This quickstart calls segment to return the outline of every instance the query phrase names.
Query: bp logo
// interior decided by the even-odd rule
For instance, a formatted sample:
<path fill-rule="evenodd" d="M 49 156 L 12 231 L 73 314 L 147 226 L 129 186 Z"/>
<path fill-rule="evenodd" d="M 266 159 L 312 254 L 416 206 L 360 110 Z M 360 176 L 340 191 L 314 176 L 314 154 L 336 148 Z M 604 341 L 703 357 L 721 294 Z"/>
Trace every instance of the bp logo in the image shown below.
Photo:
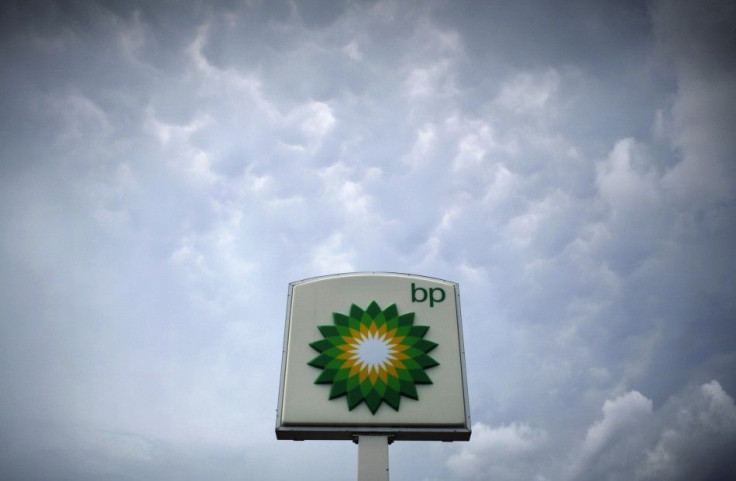
<path fill-rule="evenodd" d="M 350 411 L 364 401 L 373 415 L 384 402 L 398 412 L 402 395 L 418 401 L 417 384 L 432 384 L 431 380 L 424 370 L 440 364 L 427 354 L 437 347 L 436 343 L 423 339 L 430 327 L 414 325 L 414 312 L 400 315 L 394 303 L 384 310 L 374 301 L 364 310 L 353 303 L 348 315 L 333 312 L 333 325 L 317 326 L 323 338 L 309 345 L 321 354 L 310 361 L 309 365 L 323 370 L 316 380 L 315 384 L 331 384 L 329 399 L 346 396 Z"/>

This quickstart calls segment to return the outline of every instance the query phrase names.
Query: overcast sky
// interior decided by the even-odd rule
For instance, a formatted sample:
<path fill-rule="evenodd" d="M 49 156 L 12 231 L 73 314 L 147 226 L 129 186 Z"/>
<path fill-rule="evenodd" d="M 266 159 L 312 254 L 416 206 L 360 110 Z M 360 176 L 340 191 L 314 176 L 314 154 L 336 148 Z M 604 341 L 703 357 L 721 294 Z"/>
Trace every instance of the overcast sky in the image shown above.
<path fill-rule="evenodd" d="M 736 480 L 736 9 L 735 2 L 276 1 L 225 2 L 2 2 L 0 32 L 0 477 L 5 480 L 131 480 L 356 479 L 357 447 L 350 442 L 276 442 L 274 428 L 288 282 L 319 275 L 355 271 L 409 272 L 456 281 L 461 288 L 473 436 L 469 443 L 397 442 L 389 448 L 393 480 Z"/>

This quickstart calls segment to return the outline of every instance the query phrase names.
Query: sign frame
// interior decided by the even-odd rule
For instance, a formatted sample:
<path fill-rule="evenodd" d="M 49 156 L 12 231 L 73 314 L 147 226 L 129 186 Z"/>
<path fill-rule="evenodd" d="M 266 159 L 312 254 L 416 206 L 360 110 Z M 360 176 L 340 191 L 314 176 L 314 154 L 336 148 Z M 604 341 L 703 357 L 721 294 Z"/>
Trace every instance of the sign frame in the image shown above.
<path fill-rule="evenodd" d="M 278 440 L 356 440 L 358 436 L 387 436 L 390 440 L 461 441 L 469 440 L 471 433 L 470 413 L 467 386 L 467 376 L 460 305 L 459 285 L 454 282 L 432 277 L 410 274 L 387 272 L 368 271 L 336 274 L 309 278 L 289 283 L 282 353 L 282 357 L 275 432 Z M 415 282 L 424 285 L 442 285 L 454 291 L 454 296 L 442 294 L 442 302 L 453 301 L 454 307 L 447 306 L 455 313 L 457 341 L 457 358 L 453 357 L 455 369 L 460 377 L 461 393 L 453 393 L 457 397 L 462 396 L 461 406 L 452 406 L 458 413 L 452 422 L 403 422 L 398 414 L 394 415 L 395 421 L 377 423 L 366 421 L 306 422 L 300 419 L 291 420 L 284 416 L 287 378 L 291 345 L 292 325 L 294 312 L 295 292 L 308 284 L 323 282 L 361 282 L 357 278 L 366 278 L 366 282 L 373 280 L 391 282 Z M 320 323 L 329 325 L 329 318 L 323 320 L 320 316 Z M 411 301 L 415 302 L 415 292 L 411 290 Z M 315 330 L 315 342 L 319 336 L 319 331 Z M 455 346 L 448 346 L 453 354 Z M 431 292 L 425 296 L 428 303 Z M 315 370 L 314 379 L 319 373 Z M 410 286 L 414 290 L 414 283 Z"/>

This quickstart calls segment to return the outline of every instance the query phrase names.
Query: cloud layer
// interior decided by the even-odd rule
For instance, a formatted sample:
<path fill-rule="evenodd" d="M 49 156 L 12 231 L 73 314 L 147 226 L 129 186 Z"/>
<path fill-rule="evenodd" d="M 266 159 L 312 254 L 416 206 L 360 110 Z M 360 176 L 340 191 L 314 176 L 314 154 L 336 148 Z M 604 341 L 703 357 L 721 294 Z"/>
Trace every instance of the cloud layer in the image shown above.
<path fill-rule="evenodd" d="M 207 2 L 119 4 L 104 2 L 7 2 L 0 9 L 0 113 L 0 381 L 0 473 L 4 479 L 136 479 L 267 478 L 353 479 L 356 449 L 346 443 L 276 443 L 273 430 L 287 282 L 317 275 L 358 270 L 413 272 L 460 282 L 474 435 L 469 444 L 395 443 L 391 449 L 392 476 L 410 479 L 725 479 L 736 471 L 726 452 L 734 444 L 736 228 L 734 7 L 727 2 L 600 2 L 543 6 L 535 2 Z"/>

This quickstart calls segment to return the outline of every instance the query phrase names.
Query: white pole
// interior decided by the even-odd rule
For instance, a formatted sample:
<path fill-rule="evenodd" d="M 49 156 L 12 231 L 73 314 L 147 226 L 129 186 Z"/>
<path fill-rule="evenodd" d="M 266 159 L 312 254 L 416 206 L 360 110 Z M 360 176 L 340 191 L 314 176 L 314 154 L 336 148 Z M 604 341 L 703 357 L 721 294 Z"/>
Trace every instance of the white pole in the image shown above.
<path fill-rule="evenodd" d="M 358 435 L 358 481 L 389 481 L 388 446 L 388 436 L 372 435 Z"/>

